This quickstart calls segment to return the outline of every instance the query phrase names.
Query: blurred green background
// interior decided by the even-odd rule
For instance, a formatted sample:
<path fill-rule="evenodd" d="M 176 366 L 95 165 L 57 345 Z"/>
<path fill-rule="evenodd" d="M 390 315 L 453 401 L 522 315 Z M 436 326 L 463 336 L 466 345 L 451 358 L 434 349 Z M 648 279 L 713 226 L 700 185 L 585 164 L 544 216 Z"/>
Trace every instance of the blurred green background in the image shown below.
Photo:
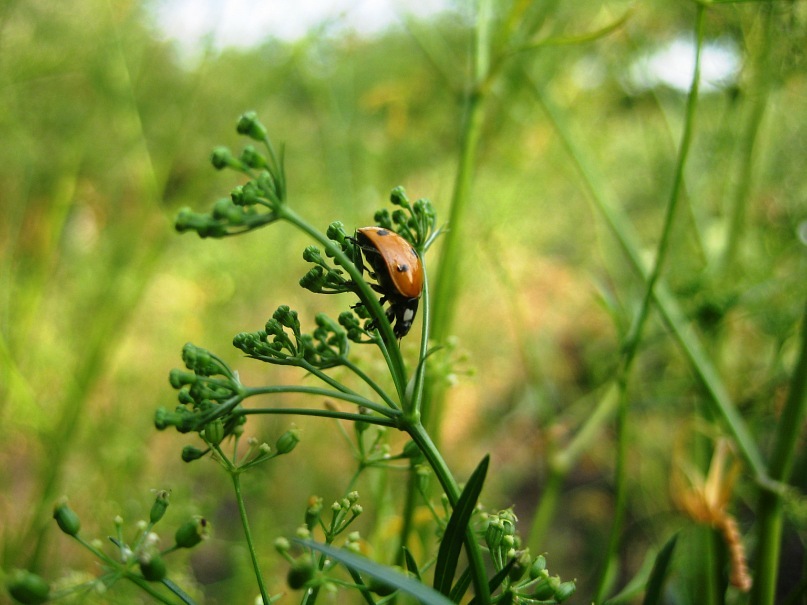
<path fill-rule="evenodd" d="M 117 513 L 130 523 L 147 515 L 153 487 L 173 490 L 168 524 L 198 512 L 213 520 L 216 536 L 188 561 L 185 573 L 205 586 L 209 603 L 254 593 L 227 480 L 208 460 L 185 466 L 178 453 L 192 438 L 153 430 L 153 411 L 175 401 L 166 377 L 187 340 L 219 353 L 252 385 L 304 378 L 240 358 L 230 343 L 236 332 L 259 329 L 279 304 L 290 304 L 311 326 L 315 312 L 343 310 L 349 300 L 314 296 L 295 285 L 306 269 L 300 253 L 309 242 L 282 225 L 223 242 L 176 235 L 171 221 L 181 205 L 201 210 L 238 183 L 233 173 L 216 173 L 207 160 L 214 145 L 240 146 L 233 124 L 244 110 L 256 109 L 276 142 L 284 142 L 291 204 L 322 229 L 335 219 L 351 228 L 369 224 L 393 186 L 404 185 L 411 198 L 429 197 L 445 218 L 454 185 L 471 45 L 472 12 L 463 3 L 429 19 L 403 20 L 381 33 L 363 34 L 327 21 L 294 42 L 270 38 L 250 49 L 203 47 L 190 59 L 159 31 L 148 2 L 5 0 L 0 7 L 0 267 L 0 537 L 3 567 L 31 566 L 55 579 L 72 570 L 93 572 L 91 560 L 57 531 L 50 517 L 53 500 L 66 493 L 90 535 L 107 536 Z M 643 290 L 590 199 L 590 194 L 535 94 L 538 87 L 563 111 L 600 179 L 599 186 L 633 224 L 649 261 L 652 257 L 671 184 L 686 94 L 663 80 L 649 59 L 670 48 L 691 54 L 693 4 L 658 2 L 547 3 L 543 38 L 567 39 L 605 26 L 631 11 L 623 27 L 591 42 L 542 46 L 496 82 L 485 117 L 472 198 L 462 233 L 463 272 L 456 294 L 457 384 L 448 391 L 442 436 L 445 452 L 458 477 L 466 477 L 486 451 L 492 453 L 492 472 L 482 500 L 491 508 L 515 507 L 526 527 L 539 500 L 551 452 L 563 447 L 587 419 L 618 361 L 620 339 Z M 794 352 L 793 338 L 807 290 L 807 172 L 807 56 L 807 2 L 739 3 L 708 12 L 706 37 L 727 57 L 720 82 L 703 90 L 691 158 L 665 276 L 763 449 L 777 420 Z M 631 485 L 622 572 L 625 578 L 684 521 L 669 497 L 669 476 L 680 441 L 691 437 L 700 388 L 663 324 L 653 315 L 632 381 L 630 440 Z M 329 422 L 296 418 L 304 439 L 294 454 L 259 472 L 246 484 L 273 591 L 283 590 L 285 567 L 270 547 L 275 536 L 294 532 L 310 494 L 337 498 L 351 473 L 350 451 Z M 589 594 L 613 515 L 613 429 L 606 423 L 570 473 L 546 539 L 553 570 L 578 581 L 581 604 Z M 796 525 L 782 569 L 791 584 L 802 574 L 804 527 Z M 248 433 L 271 443 L 291 419 L 250 420 Z M 794 475 L 804 488 L 807 465 L 803 448 Z M 742 489 L 734 511 L 747 531 Z M 371 370 L 381 362 L 360 350 L 357 357 Z M 403 341 L 407 357 L 416 355 L 416 336 Z M 739 236 L 731 220 L 736 206 L 740 206 Z"/>

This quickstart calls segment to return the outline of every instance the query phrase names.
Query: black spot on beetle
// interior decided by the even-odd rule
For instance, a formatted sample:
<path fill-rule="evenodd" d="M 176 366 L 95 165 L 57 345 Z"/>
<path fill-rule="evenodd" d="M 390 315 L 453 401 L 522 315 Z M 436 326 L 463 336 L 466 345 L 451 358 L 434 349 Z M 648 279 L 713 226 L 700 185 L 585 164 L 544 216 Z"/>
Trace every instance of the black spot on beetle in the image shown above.
<path fill-rule="evenodd" d="M 397 271 L 401 273 L 403 273 L 409 271 L 409 266 L 405 264 L 400 264 L 396 266 Z"/>
<path fill-rule="evenodd" d="M 386 236 L 390 234 L 390 233 L 388 230 L 379 228 L 376 233 L 379 236 Z"/>

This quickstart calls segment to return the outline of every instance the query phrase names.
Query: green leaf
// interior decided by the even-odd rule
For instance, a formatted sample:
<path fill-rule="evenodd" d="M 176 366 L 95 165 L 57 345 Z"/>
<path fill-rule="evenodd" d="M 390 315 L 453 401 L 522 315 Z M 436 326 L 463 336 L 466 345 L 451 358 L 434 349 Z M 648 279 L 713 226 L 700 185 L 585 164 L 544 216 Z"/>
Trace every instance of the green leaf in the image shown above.
<path fill-rule="evenodd" d="M 408 548 L 404 546 L 403 549 L 405 562 L 406 564 L 407 570 L 415 576 L 417 580 L 422 582 L 419 569 L 415 560 Z"/>
<path fill-rule="evenodd" d="M 470 586 L 472 578 L 470 567 L 466 567 L 453 587 L 449 595 L 449 599 L 455 603 L 460 603 L 465 594 Z M 474 599 L 472 603 L 476 600 Z"/>
<path fill-rule="evenodd" d="M 670 564 L 678 536 L 677 532 L 664 546 L 657 556 L 647 584 L 647 588 L 643 602 L 643 605 L 653 605 L 661 602 L 663 584 Z"/>
<path fill-rule="evenodd" d="M 294 539 L 294 542 L 304 547 L 319 551 L 348 568 L 373 577 L 377 580 L 394 587 L 418 600 L 422 605 L 453 605 L 447 598 L 436 591 L 420 582 L 392 569 L 346 550 L 337 548 L 309 540 Z"/>
<path fill-rule="evenodd" d="M 492 593 L 498 588 L 509 574 L 516 562 L 516 558 L 511 558 L 507 564 L 489 580 L 489 591 Z M 478 605 L 477 599 L 475 598 L 470 601 L 469 605 Z M 455 602 L 459 602 L 459 600 L 451 599 Z M 465 587 L 467 590 L 467 585 Z M 453 597 L 453 590 L 452 595 Z"/>
<path fill-rule="evenodd" d="M 486 455 L 471 476 L 461 494 L 449 520 L 441 542 L 435 566 L 434 588 L 445 595 L 449 595 L 469 523 L 485 480 L 490 457 Z"/>
<path fill-rule="evenodd" d="M 618 605 L 624 603 L 630 603 L 635 601 L 635 597 L 643 591 L 647 583 L 654 565 L 655 559 L 658 554 L 657 552 L 649 551 L 646 555 L 641 567 L 625 586 L 615 595 L 605 600 L 603 605 Z"/>

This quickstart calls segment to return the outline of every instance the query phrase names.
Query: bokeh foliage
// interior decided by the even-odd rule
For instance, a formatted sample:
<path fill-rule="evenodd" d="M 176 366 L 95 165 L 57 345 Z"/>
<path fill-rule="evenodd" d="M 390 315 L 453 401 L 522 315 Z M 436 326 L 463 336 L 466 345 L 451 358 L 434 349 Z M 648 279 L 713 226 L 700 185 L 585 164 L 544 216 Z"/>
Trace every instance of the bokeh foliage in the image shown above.
<path fill-rule="evenodd" d="M 290 195 L 313 222 L 362 226 L 395 184 L 446 209 L 453 185 L 472 22 L 466 11 L 366 38 L 321 28 L 295 43 L 269 41 L 254 50 L 210 50 L 196 63 L 183 62 L 150 24 L 146 6 L 133 2 L 8 0 L 0 9 L 0 412 L 5 438 L 0 442 L 2 566 L 25 565 L 52 571 L 83 564 L 62 553 L 48 515 L 53 500 L 65 492 L 87 520 L 147 514 L 147 488 L 171 487 L 176 502 L 214 518 L 218 538 L 192 566 L 201 583 L 221 581 L 212 593 L 225 600 L 250 578 L 223 483 L 199 465 L 183 467 L 173 435 L 154 433 L 151 413 L 172 398 L 165 378 L 184 342 L 191 340 L 225 352 L 234 333 L 262 324 L 277 304 L 288 303 L 311 317 L 325 305 L 296 288 L 305 240 L 272 232 L 211 244 L 173 234 L 171 220 L 178 206 L 203 207 L 233 184 L 204 162 L 214 144 L 232 142 L 232 122 L 244 109 L 256 108 L 278 141 L 285 141 Z M 627 81 L 630 67 L 640 57 L 692 32 L 692 2 L 598 3 L 544 3 L 543 39 L 563 39 L 604 26 L 631 10 L 623 28 L 587 43 L 548 45 L 514 60 L 498 82 L 486 115 L 473 197 L 463 230 L 462 275 L 455 288 L 458 385 L 447 392 L 443 438 L 454 466 L 466 475 L 485 452 L 493 452 L 487 497 L 529 519 L 541 495 L 548 457 L 567 443 L 592 412 L 594 401 L 614 371 L 620 342 L 643 290 L 596 211 L 549 119 L 536 100 L 535 87 L 548 92 L 568 118 L 609 193 L 632 223 L 652 256 L 673 171 L 685 96 L 663 85 L 641 90 Z M 807 138 L 807 13 L 804 2 L 734 3 L 708 11 L 707 38 L 732 40 L 743 62 L 736 82 L 702 97 L 685 185 L 686 205 L 678 215 L 665 276 L 763 450 L 772 437 L 793 361 L 794 337 L 807 290 L 804 236 Z M 663 544 L 671 527 L 689 527 L 670 499 L 669 475 L 678 455 L 699 460 L 697 443 L 720 432 L 719 424 L 695 427 L 694 417 L 707 418 L 698 384 L 663 324 L 653 315 L 632 379 L 628 524 L 620 570 L 627 579 L 649 551 Z M 545 546 L 566 577 L 577 577 L 584 596 L 600 562 L 613 506 L 613 434 L 606 426 L 569 476 Z M 336 466 L 350 467 L 348 450 L 323 423 L 301 421 L 306 436 L 323 435 L 325 446 L 310 446 L 244 489 L 272 509 L 257 530 L 272 536 L 296 526 L 308 495 L 341 489 Z M 782 566 L 785 584 L 804 573 L 804 521 L 794 514 Z M 751 529 L 751 481 L 741 484 L 734 508 L 744 533 Z M 802 447 L 793 475 L 804 490 L 807 462 Z M 376 534 L 382 535 L 396 510 L 381 510 Z M 241 374 L 273 375 L 242 361 Z M 731 240 L 733 208 L 739 207 L 737 239 Z M 259 424 L 267 433 L 283 429 L 279 420 Z M 367 490 L 387 490 L 381 479 Z"/>

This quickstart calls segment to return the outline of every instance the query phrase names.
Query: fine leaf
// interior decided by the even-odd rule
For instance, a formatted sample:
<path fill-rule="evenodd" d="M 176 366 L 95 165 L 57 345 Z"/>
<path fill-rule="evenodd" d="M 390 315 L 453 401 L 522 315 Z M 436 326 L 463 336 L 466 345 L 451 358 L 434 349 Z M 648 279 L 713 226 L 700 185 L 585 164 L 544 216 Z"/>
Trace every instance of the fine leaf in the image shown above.
<path fill-rule="evenodd" d="M 509 574 L 516 562 L 516 558 L 511 558 L 507 564 L 489 580 L 489 591 L 492 593 L 498 588 Z M 475 598 L 469 602 L 469 605 L 478 605 L 477 599 Z M 459 602 L 459 601 L 452 598 L 455 602 Z M 453 590 L 452 595 L 453 597 Z"/>
<path fill-rule="evenodd" d="M 404 546 L 403 549 L 406 566 L 408 571 L 414 575 L 417 580 L 423 582 L 416 562 L 413 556 L 408 548 Z"/>
<path fill-rule="evenodd" d="M 304 547 L 319 551 L 350 569 L 373 577 L 377 580 L 411 596 L 424 605 L 453 605 L 447 598 L 431 588 L 397 571 L 346 550 L 337 548 L 309 540 L 293 539 L 296 543 Z"/>
<path fill-rule="evenodd" d="M 661 602 L 663 584 L 670 564 L 678 536 L 677 532 L 664 546 L 657 556 L 647 584 L 647 588 L 643 602 L 643 605 L 655 605 Z"/>
<path fill-rule="evenodd" d="M 440 546 L 435 566 L 434 588 L 445 595 L 449 595 L 469 523 L 485 480 L 489 462 L 489 458 L 487 454 L 480 463 L 469 479 L 459 498 L 446 527 Z"/>

